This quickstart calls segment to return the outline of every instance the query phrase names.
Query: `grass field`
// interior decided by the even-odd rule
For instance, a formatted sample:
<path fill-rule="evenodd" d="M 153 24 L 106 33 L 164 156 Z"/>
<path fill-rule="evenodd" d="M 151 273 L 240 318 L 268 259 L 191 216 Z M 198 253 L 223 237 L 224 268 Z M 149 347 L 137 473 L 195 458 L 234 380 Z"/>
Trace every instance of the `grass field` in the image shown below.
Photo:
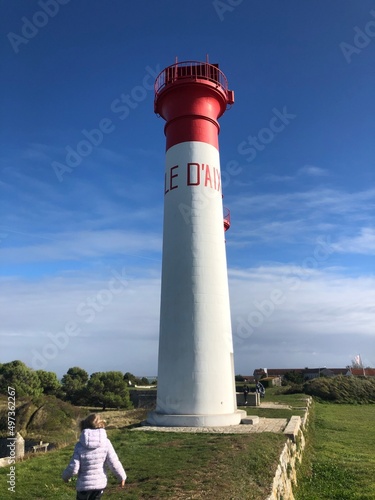
<path fill-rule="evenodd" d="M 108 421 L 108 433 L 128 474 L 125 490 L 120 490 L 114 478 L 110 477 L 105 499 L 149 500 L 168 499 L 263 500 L 267 496 L 275 471 L 277 461 L 285 441 L 284 436 L 270 433 L 237 435 L 170 433 L 132 431 L 128 425 L 145 417 L 145 411 L 133 410 L 129 412 L 108 411 L 103 414 Z M 298 474 L 298 486 L 295 496 L 296 500 L 375 500 L 375 405 L 356 405 L 315 403 L 310 411 L 307 444 Z M 14 499 L 19 500 L 75 499 L 75 483 L 64 484 L 61 479 L 61 473 L 69 462 L 73 449 L 72 444 L 64 448 L 34 456 L 16 464 L 16 493 L 8 492 L 9 467 L 0 469 L 0 500 Z M 276 387 L 268 390 L 264 402 L 273 402 L 288 405 L 292 408 L 262 408 L 246 407 L 248 414 L 272 418 L 288 418 L 293 414 L 301 414 L 299 408 L 305 405 L 302 394 L 281 395 Z"/>
<path fill-rule="evenodd" d="M 253 416 L 258 416 L 261 418 L 283 418 L 290 419 L 294 415 L 303 417 L 304 411 L 300 410 L 289 409 L 279 408 L 272 408 L 250 407 L 242 407 L 240 408 L 246 410 L 247 414 Z"/>
<path fill-rule="evenodd" d="M 231 435 L 145 432 L 126 430 L 109 430 L 109 435 L 127 472 L 129 478 L 124 490 L 119 489 L 112 477 L 105 498 L 134 500 L 143 499 L 202 499 L 235 500 L 242 499 L 263 500 L 266 496 L 274 474 L 278 458 L 285 440 L 284 435 L 270 434 Z M 32 458 L 16 465 L 16 495 L 6 491 L 6 475 L 8 468 L 0 469 L 1 499 L 36 499 L 70 499 L 75 498 L 74 482 L 66 484 L 61 481 L 61 473 L 68 463 L 74 447 L 69 447 Z"/>
<path fill-rule="evenodd" d="M 375 494 L 375 405 L 351 405 L 325 404 L 315 403 L 311 416 L 308 443 L 299 473 L 299 477 L 296 500 L 375 500 Z"/>
<path fill-rule="evenodd" d="M 124 490 L 119 489 L 114 478 L 110 478 L 105 498 L 134 500 L 143 499 L 168 499 L 263 500 L 267 496 L 276 468 L 276 464 L 285 441 L 285 436 L 270 433 L 233 435 L 148 432 L 131 431 L 129 425 L 144 418 L 146 411 L 133 410 L 129 412 L 107 411 L 102 414 L 108 423 L 108 433 L 128 474 L 127 484 Z M 66 500 L 75 498 L 75 483 L 64 484 L 61 479 L 61 473 L 69 462 L 73 449 L 73 442 L 70 446 L 44 454 L 40 454 L 16 464 L 16 494 L 7 491 L 7 475 L 9 468 L 0 469 L 0 500 L 13 499 L 27 500 L 52 499 Z M 263 408 L 246 408 L 249 414 L 273 418 L 288 418 L 299 411 L 282 408 L 271 409 Z M 272 401 L 301 408 L 303 395 L 278 395 L 275 388 L 268 390 L 265 401 Z"/>

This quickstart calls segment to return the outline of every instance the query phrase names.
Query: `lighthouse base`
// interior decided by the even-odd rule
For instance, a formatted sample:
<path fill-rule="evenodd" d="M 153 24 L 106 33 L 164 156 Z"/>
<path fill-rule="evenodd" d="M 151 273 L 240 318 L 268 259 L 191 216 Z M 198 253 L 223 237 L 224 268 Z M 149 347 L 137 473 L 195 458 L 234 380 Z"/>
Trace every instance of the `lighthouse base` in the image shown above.
<path fill-rule="evenodd" d="M 238 410 L 230 414 L 200 414 L 192 415 L 170 414 L 163 414 L 155 411 L 148 414 L 145 425 L 169 427 L 220 427 L 238 425 L 242 422 L 240 421 L 247 416 L 246 411 L 242 410 Z"/>

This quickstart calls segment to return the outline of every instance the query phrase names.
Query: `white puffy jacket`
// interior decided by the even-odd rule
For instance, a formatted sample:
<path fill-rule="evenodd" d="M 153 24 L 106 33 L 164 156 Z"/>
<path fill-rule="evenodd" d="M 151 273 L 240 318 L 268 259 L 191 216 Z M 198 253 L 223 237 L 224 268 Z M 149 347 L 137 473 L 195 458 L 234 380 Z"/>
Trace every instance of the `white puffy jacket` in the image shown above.
<path fill-rule="evenodd" d="M 110 441 L 107 437 L 105 429 L 87 429 L 83 430 L 80 436 L 79 442 L 76 444 L 72 458 L 68 466 L 63 472 L 62 477 L 64 480 L 68 480 L 74 475 L 78 475 L 76 486 L 77 491 L 99 490 L 105 488 L 107 484 L 107 476 L 106 469 L 109 468 L 120 481 L 125 480 L 127 476 L 123 467 Z"/>

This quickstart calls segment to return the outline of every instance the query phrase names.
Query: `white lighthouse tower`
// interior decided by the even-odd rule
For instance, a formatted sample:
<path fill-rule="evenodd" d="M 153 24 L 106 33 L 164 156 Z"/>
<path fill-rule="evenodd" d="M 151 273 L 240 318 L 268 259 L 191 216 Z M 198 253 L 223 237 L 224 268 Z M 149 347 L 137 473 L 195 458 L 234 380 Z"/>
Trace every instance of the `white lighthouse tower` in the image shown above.
<path fill-rule="evenodd" d="M 157 402 L 156 410 L 148 415 L 147 422 L 152 425 L 167 426 L 225 426 L 239 424 L 246 412 L 237 410 L 234 371 L 233 351 L 224 231 L 229 225 L 229 218 L 223 219 L 223 212 L 218 141 L 219 125 L 217 120 L 234 101 L 233 92 L 228 89 L 226 78 L 217 65 L 190 61 L 177 63 L 164 69 L 155 80 L 155 112 L 165 120 L 166 153 L 162 274 Z"/>

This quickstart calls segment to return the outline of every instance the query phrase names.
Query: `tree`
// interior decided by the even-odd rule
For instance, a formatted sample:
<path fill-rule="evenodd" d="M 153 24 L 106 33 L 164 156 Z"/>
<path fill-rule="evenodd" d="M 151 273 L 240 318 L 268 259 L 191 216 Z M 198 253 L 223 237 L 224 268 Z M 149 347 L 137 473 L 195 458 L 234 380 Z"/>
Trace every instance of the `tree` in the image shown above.
<path fill-rule="evenodd" d="M 40 380 L 36 372 L 27 366 L 23 362 L 16 360 L 11 362 L 2 364 L 0 367 L 0 393 L 7 394 L 8 392 L 8 387 L 14 388 L 16 392 L 16 396 L 40 396 L 43 392 L 43 388 L 41 387 Z"/>
<path fill-rule="evenodd" d="M 128 386 L 136 386 L 149 385 L 149 380 L 145 377 L 139 378 L 141 377 L 137 377 L 130 372 L 126 372 L 123 377 L 125 381 L 126 381 Z"/>
<path fill-rule="evenodd" d="M 133 385 L 134 387 L 136 378 L 132 373 L 128 372 L 126 372 L 123 377 L 125 381 L 127 381 L 129 385 Z"/>
<path fill-rule="evenodd" d="M 99 372 L 92 374 L 87 386 L 87 391 L 90 399 L 90 403 L 96 406 L 100 405 L 104 411 L 107 407 L 124 408 L 129 408 L 131 405 L 129 397 L 128 385 L 123 375 L 120 371 L 111 371 L 107 372 Z"/>
<path fill-rule="evenodd" d="M 44 394 L 48 395 L 52 395 L 59 396 L 61 389 L 61 384 L 58 379 L 56 373 L 43 370 L 37 370 L 36 373 L 39 378 L 42 389 Z"/>
<path fill-rule="evenodd" d="M 65 395 L 65 399 L 71 402 L 76 405 L 81 405 L 87 403 L 87 396 L 86 392 L 89 376 L 87 372 L 83 369 L 79 367 L 71 367 L 67 372 L 62 379 L 62 389 Z"/>
<path fill-rule="evenodd" d="M 304 378 L 303 374 L 294 370 L 292 370 L 285 373 L 283 379 L 284 377 L 284 380 L 294 384 L 301 384 L 304 382 Z"/>

